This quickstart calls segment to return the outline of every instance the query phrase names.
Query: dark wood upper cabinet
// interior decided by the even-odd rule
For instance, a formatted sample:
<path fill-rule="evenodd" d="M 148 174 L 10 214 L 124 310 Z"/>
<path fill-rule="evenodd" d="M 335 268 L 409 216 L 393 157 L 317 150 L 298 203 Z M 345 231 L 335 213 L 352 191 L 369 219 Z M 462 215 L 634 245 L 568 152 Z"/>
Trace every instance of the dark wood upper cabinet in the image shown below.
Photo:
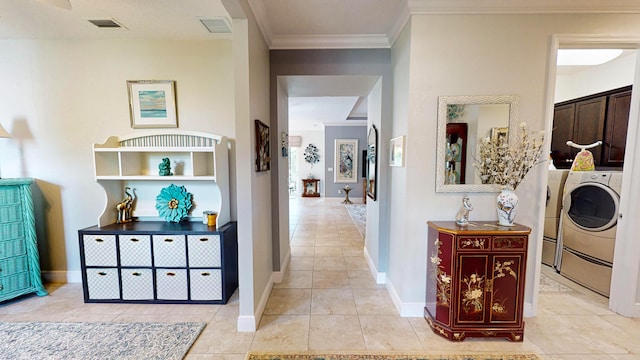
<path fill-rule="evenodd" d="M 573 160 L 579 150 L 566 145 L 566 141 L 570 140 L 578 144 L 587 145 L 599 140 L 603 142 L 602 146 L 590 149 L 593 154 L 596 167 L 623 167 L 624 151 L 626 143 L 626 135 L 631 95 L 631 85 L 623 88 L 613 90 L 559 103 L 555 105 L 551 147 L 551 154 L 555 167 L 561 169 L 570 168 Z"/>
<path fill-rule="evenodd" d="M 603 142 L 603 157 L 602 162 L 604 166 L 617 166 L 622 167 L 624 160 L 625 149 L 631 97 L 631 90 L 609 96 L 609 101 L 607 115 L 607 122 L 605 132 L 606 136 Z"/>

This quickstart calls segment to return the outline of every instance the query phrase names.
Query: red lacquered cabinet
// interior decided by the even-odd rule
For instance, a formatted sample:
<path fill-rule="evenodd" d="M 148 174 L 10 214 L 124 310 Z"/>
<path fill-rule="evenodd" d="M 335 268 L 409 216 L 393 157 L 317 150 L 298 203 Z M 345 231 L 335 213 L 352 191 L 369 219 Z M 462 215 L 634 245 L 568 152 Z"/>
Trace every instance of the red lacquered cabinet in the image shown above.
<path fill-rule="evenodd" d="M 461 341 L 468 337 L 504 337 L 512 341 L 523 341 L 524 328 L 523 315 L 523 305 L 528 237 L 531 229 L 525 226 L 516 224 L 512 227 L 499 226 L 494 222 L 473 222 L 465 227 L 460 227 L 454 222 L 440 221 L 442 222 L 428 222 L 427 279 L 426 304 L 424 314 L 426 320 L 435 333 L 454 341 Z"/>

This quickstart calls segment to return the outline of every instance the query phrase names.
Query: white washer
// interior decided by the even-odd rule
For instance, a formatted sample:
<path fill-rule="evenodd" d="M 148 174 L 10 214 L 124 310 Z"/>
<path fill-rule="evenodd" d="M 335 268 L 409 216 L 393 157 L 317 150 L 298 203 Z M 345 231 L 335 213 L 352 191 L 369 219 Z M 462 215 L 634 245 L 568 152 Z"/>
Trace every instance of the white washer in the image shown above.
<path fill-rule="evenodd" d="M 622 179 L 622 172 L 597 171 L 587 172 L 570 172 L 565 183 L 561 221 L 561 252 L 557 264 L 562 275 L 605 296 L 609 295 L 613 257 L 619 212 L 620 195 Z"/>
<path fill-rule="evenodd" d="M 569 170 L 549 170 L 548 174 L 547 193 L 543 238 L 542 257 L 542 263 L 553 267 L 555 261 L 556 249 L 562 205 L 563 189 Z"/>

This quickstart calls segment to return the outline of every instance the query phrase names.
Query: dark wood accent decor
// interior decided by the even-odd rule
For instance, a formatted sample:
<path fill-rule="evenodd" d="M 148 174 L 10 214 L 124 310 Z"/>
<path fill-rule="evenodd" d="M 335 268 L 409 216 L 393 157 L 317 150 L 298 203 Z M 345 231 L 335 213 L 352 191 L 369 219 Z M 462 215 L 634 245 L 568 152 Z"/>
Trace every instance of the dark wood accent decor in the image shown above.
<path fill-rule="evenodd" d="M 518 342 L 523 341 L 524 329 L 523 308 L 528 238 L 531 228 L 517 224 L 513 227 L 502 227 L 493 222 L 474 222 L 468 226 L 462 228 L 452 221 L 428 222 L 428 244 L 426 305 L 424 309 L 424 316 L 434 333 L 453 341 L 462 341 L 468 337 L 501 337 Z"/>
<path fill-rule="evenodd" d="M 579 150 L 568 146 L 566 143 L 569 139 L 576 143 L 585 145 L 593 143 L 599 140 L 603 142 L 602 146 L 590 149 L 593 154 L 596 167 L 622 167 L 626 142 L 626 135 L 632 87 L 625 87 L 584 97 L 555 104 L 551 148 L 551 154 L 555 167 L 561 169 L 570 168 L 574 158 Z"/>
<path fill-rule="evenodd" d="M 320 197 L 318 186 L 320 180 L 318 179 L 302 179 L 303 185 L 302 197 Z"/>

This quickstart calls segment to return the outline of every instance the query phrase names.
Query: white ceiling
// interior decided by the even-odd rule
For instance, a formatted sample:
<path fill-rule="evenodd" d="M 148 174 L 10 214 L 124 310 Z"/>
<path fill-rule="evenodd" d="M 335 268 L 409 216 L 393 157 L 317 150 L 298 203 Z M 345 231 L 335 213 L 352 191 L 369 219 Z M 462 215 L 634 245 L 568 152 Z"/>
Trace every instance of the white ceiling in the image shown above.
<path fill-rule="evenodd" d="M 389 48 L 411 14 L 484 13 L 591 13 L 640 13 L 640 0 L 534 0 L 392 0 L 248 0 L 250 6 L 265 40 L 271 49 L 340 48 Z M 46 0 L 0 0 L 0 39 L 188 39 L 199 40 L 229 38 L 228 34 L 211 34 L 199 21 L 223 16 L 230 18 L 224 6 L 236 0 L 70 0 L 73 9 L 66 10 L 46 4 Z M 307 120 L 305 127 L 320 122 L 348 121 L 345 118 L 366 114 L 366 102 L 361 99 L 369 93 L 359 93 L 338 79 L 292 79 L 287 79 L 293 110 L 290 115 L 290 125 L 301 119 Z M 99 29 L 87 21 L 96 19 L 112 19 L 124 26 L 124 29 Z M 371 79 L 358 79 L 359 91 L 372 89 Z M 332 113 L 322 114 L 324 109 Z M 347 96 L 343 100 L 336 96 Z"/>

